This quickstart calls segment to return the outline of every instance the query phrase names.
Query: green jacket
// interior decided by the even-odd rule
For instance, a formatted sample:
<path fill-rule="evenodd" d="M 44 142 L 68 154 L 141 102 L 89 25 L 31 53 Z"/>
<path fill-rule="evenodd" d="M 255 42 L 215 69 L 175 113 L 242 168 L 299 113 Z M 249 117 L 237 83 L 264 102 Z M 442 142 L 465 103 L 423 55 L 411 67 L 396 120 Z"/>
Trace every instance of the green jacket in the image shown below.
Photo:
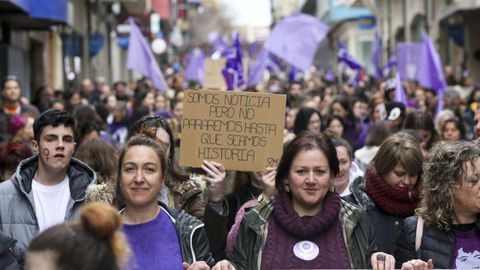
<path fill-rule="evenodd" d="M 248 269 L 246 270 L 260 269 L 263 251 L 267 237 L 268 222 L 273 210 L 273 200 L 269 202 L 262 202 L 246 214 L 241 224 L 231 260 L 237 270 Z M 363 211 L 357 206 L 342 199 L 339 217 L 342 225 L 342 229 L 346 247 L 352 269 L 362 269 L 371 268 L 370 257 L 376 250 L 375 237 Z"/>

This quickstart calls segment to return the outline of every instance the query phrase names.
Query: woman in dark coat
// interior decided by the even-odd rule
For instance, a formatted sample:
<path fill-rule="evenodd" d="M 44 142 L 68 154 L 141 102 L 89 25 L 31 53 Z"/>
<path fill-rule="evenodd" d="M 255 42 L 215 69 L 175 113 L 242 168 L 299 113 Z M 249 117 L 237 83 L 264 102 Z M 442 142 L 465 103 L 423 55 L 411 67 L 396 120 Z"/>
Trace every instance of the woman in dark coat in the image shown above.
<path fill-rule="evenodd" d="M 419 201 L 419 184 L 422 171 L 423 155 L 417 140 L 412 136 L 404 132 L 400 132 L 390 136 L 383 142 L 368 169 L 364 177 L 360 177 L 354 180 L 350 187 L 352 194 L 346 197 L 346 199 L 359 205 L 365 209 L 376 235 L 377 245 L 378 250 L 391 254 L 395 252 L 395 237 L 399 232 L 405 218 L 412 215 Z"/>
<path fill-rule="evenodd" d="M 454 141 L 450 142 L 441 142 L 433 147 L 425 164 L 422 183 L 422 200 L 415 216 L 407 218 L 399 236 L 395 254 L 398 268 L 416 270 L 432 268 L 463 269 L 474 269 L 480 267 L 480 171 L 480 148 L 478 144 L 464 141 Z"/>

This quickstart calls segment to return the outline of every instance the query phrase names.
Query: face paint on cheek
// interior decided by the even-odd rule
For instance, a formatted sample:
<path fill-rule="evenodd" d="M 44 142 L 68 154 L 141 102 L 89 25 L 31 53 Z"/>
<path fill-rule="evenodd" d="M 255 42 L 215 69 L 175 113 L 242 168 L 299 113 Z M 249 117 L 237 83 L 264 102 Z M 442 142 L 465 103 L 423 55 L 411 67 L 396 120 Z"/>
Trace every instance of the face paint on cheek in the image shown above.
<path fill-rule="evenodd" d="M 43 154 L 44 154 L 47 161 L 48 163 L 49 159 L 49 150 L 45 148 L 44 150 L 43 148 Z"/>

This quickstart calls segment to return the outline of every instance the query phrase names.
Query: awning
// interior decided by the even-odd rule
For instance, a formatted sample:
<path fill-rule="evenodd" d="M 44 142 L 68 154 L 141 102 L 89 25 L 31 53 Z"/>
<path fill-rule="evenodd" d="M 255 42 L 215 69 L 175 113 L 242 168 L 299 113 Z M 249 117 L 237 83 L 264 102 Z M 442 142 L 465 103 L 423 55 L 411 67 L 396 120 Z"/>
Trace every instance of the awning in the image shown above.
<path fill-rule="evenodd" d="M 48 29 L 51 25 L 66 24 L 68 19 L 68 10 L 67 6 L 68 0 L 0 0 L 0 14 L 2 14 L 0 20 L 8 22 L 13 29 L 39 30 Z"/>
<path fill-rule="evenodd" d="M 342 21 L 369 18 L 373 18 L 375 17 L 373 13 L 367 8 L 360 7 L 342 6 L 338 6 L 333 8 L 327 13 L 326 21 L 330 24 Z"/>
<path fill-rule="evenodd" d="M 29 6 L 29 1 L 31 0 L 0 0 L 0 11 L 2 14 L 9 13 L 19 13 L 28 14 Z"/>
<path fill-rule="evenodd" d="M 457 1 L 447 6 L 440 11 L 439 14 L 438 20 L 440 21 L 446 19 L 451 16 L 459 12 L 478 9 L 480 8 L 480 0 L 463 0 L 461 1 Z"/>

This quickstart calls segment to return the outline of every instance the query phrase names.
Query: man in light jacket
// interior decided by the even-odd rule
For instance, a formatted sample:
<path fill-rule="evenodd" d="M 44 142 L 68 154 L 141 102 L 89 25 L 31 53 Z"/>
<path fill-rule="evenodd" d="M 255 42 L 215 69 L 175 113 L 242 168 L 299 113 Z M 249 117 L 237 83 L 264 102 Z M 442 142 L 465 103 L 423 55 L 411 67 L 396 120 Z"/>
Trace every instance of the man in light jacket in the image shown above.
<path fill-rule="evenodd" d="M 52 226 L 73 218 L 76 212 L 85 200 L 85 193 L 88 185 L 96 182 L 96 176 L 94 171 L 82 162 L 72 158 L 76 145 L 74 135 L 75 122 L 73 117 L 65 111 L 49 110 L 40 115 L 34 123 L 34 139 L 31 144 L 36 155 L 26 159 L 20 163 L 11 179 L 0 184 L 0 230 L 13 239 L 17 240 L 16 247 L 25 250 L 32 238 L 42 231 Z"/>

